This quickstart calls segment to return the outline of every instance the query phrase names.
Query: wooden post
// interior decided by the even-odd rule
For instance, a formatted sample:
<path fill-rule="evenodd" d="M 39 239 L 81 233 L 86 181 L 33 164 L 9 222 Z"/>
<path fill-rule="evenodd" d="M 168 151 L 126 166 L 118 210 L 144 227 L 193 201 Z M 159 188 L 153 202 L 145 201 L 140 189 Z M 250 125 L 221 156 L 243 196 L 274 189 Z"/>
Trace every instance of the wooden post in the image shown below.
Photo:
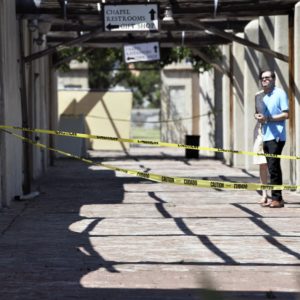
<path fill-rule="evenodd" d="M 26 83 L 25 65 L 24 56 L 24 40 L 23 33 L 22 18 L 19 21 L 19 27 L 20 49 L 20 76 L 21 80 L 20 81 L 21 85 L 20 89 L 21 99 L 22 121 L 22 127 L 29 127 L 27 98 Z M 31 146 L 28 142 L 23 142 L 23 162 L 24 160 L 23 167 L 24 169 L 23 192 L 25 194 L 31 193 L 32 164 L 31 159 L 32 150 L 31 152 Z M 23 136 L 30 139 L 30 133 L 23 130 Z"/>
<path fill-rule="evenodd" d="M 234 60 L 233 53 L 232 45 L 231 43 L 229 50 L 230 48 L 229 64 L 230 72 L 229 70 L 230 77 L 229 75 L 230 81 L 230 100 L 229 98 L 230 104 L 230 120 L 229 118 L 230 127 L 229 131 L 230 135 L 230 149 L 233 150 L 233 143 L 234 145 L 233 138 L 233 129 L 235 124 L 234 123 L 234 112 L 233 87 L 234 83 L 233 76 L 233 64 Z M 230 157 L 229 162 L 230 162 L 230 166 L 233 166 L 233 155 L 234 154 L 230 153 Z"/>
<path fill-rule="evenodd" d="M 295 151 L 296 147 L 295 142 L 295 92 L 294 69 L 294 15 L 293 13 L 289 15 L 289 33 L 288 31 L 289 39 L 289 62 L 288 60 L 289 66 L 289 88 L 288 92 L 289 102 L 289 128 L 290 150 L 290 155 L 296 155 Z M 290 174 L 291 184 L 295 184 L 295 167 L 296 162 L 294 160 L 290 160 Z"/>

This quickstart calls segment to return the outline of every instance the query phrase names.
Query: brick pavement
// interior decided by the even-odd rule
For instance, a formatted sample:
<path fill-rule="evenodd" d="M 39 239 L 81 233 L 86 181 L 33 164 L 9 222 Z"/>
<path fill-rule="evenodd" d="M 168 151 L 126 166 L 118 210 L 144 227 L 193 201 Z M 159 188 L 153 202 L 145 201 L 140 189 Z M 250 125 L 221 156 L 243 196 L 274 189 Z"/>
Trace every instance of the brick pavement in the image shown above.
<path fill-rule="evenodd" d="M 13 203 L 11 207 L 0 211 L 0 299 L 165 299 L 263 299 L 275 297 L 279 299 L 297 299 L 300 291 L 300 196 L 292 192 L 284 192 L 287 204 L 283 209 L 265 209 L 255 203 L 259 198 L 258 192 L 197 188 L 157 183 L 68 159 L 60 159 L 36 185 L 41 195 L 31 200 Z M 95 161 L 103 161 L 121 167 L 180 177 L 203 178 L 244 182 L 258 182 L 257 172 L 249 172 L 227 166 L 218 161 L 210 159 L 185 160 L 183 150 L 175 149 L 137 147 L 130 150 L 131 157 L 109 152 L 90 152 Z"/>

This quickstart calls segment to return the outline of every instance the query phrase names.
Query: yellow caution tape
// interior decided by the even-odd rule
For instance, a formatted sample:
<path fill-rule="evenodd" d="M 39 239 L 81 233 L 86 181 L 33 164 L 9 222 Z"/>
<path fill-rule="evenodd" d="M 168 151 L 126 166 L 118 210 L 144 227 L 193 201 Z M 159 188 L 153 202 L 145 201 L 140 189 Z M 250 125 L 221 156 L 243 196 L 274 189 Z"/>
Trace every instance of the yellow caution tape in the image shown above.
<path fill-rule="evenodd" d="M 0 129 L 14 129 L 29 132 L 34 132 L 54 135 L 81 138 L 97 139 L 115 142 L 124 142 L 136 144 L 142 144 L 146 145 L 167 147 L 180 148 L 195 150 L 203 150 L 207 151 L 228 153 L 249 155 L 250 156 L 263 156 L 277 158 L 289 159 L 296 160 L 300 159 L 300 156 L 280 155 L 273 154 L 259 153 L 248 151 L 234 150 L 218 148 L 207 147 L 190 145 L 171 143 L 164 142 L 151 140 L 131 139 L 119 138 L 115 137 L 95 135 L 80 133 L 57 130 L 36 129 L 5 125 L 0 125 Z"/>
<path fill-rule="evenodd" d="M 215 181 L 205 180 L 186 178 L 174 177 L 139 171 L 121 168 L 116 167 L 111 165 L 100 163 L 96 163 L 91 160 L 80 157 L 61 150 L 56 149 L 34 141 L 9 131 L 1 129 L 3 131 L 16 137 L 35 146 L 59 153 L 65 156 L 73 158 L 93 165 L 100 166 L 116 171 L 121 172 L 143 178 L 148 179 L 152 181 L 172 184 L 206 188 L 230 189 L 237 190 L 297 190 L 300 186 L 294 185 L 265 185 L 254 183 L 238 183 L 219 181 Z"/>

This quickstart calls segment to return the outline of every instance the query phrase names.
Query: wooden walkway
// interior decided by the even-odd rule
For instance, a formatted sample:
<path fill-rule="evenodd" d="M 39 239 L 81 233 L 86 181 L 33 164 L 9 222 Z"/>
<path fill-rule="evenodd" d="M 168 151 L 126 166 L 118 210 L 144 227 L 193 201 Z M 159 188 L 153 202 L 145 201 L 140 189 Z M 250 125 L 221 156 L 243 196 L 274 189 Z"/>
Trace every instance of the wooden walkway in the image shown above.
<path fill-rule="evenodd" d="M 257 192 L 214 189 L 205 189 L 157 183 L 68 159 L 60 159 L 36 185 L 41 194 L 37 198 L 21 202 L 14 202 L 10 208 L 3 209 L 0 214 L 0 299 L 116 299 L 120 300 L 135 299 L 175 300 L 199 299 L 299 299 L 300 291 L 300 195 L 293 192 L 283 192 L 287 205 L 281 209 L 262 208 L 256 202 L 260 197 Z M 174 176 L 243 182 L 258 182 L 257 172 L 250 173 L 223 165 L 220 161 L 209 159 L 185 160 L 183 150 L 160 148 L 147 148 L 137 147 L 130 150 L 131 157 L 124 157 L 116 153 L 92 152 L 92 156 L 101 155 L 99 160 L 121 167 Z"/>

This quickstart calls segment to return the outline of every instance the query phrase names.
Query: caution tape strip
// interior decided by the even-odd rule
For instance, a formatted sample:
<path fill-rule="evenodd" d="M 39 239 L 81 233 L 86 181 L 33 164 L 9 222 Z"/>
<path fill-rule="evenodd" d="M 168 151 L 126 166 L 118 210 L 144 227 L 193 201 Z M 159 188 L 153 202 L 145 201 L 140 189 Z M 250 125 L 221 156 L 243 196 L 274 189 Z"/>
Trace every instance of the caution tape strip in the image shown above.
<path fill-rule="evenodd" d="M 116 171 L 151 180 L 152 181 L 164 183 L 205 188 L 231 189 L 236 190 L 252 190 L 250 191 L 259 190 L 292 190 L 294 191 L 300 188 L 300 186 L 294 185 L 265 185 L 254 183 L 237 183 L 221 181 L 215 181 L 205 180 L 186 178 L 175 177 L 162 175 L 134 170 L 116 167 L 111 165 L 100 163 L 96 163 L 89 159 L 84 158 L 61 150 L 46 146 L 46 145 L 34 141 L 30 139 L 9 131 L 2 129 L 2 131 L 12 135 L 18 138 L 35 146 L 59 153 L 65 156 L 79 160 L 92 165 L 99 166 Z"/>
<path fill-rule="evenodd" d="M 70 132 L 58 130 L 37 129 L 31 128 L 27 128 L 15 126 L 4 125 L 0 125 L 0 129 L 12 129 L 24 131 L 28 132 L 32 132 L 48 134 L 60 136 L 64 136 L 80 138 L 98 139 L 103 140 L 115 142 L 123 142 L 137 144 L 142 144 L 146 145 L 167 147 L 180 148 L 195 150 L 200 150 L 225 153 L 242 154 L 252 156 L 261 156 L 287 159 L 296 160 L 300 159 L 300 156 L 280 155 L 254 152 L 248 151 L 234 150 L 218 148 L 207 147 L 190 145 L 171 143 L 164 142 L 151 140 L 131 139 L 119 138 L 113 137 L 88 134 L 74 132 Z"/>

